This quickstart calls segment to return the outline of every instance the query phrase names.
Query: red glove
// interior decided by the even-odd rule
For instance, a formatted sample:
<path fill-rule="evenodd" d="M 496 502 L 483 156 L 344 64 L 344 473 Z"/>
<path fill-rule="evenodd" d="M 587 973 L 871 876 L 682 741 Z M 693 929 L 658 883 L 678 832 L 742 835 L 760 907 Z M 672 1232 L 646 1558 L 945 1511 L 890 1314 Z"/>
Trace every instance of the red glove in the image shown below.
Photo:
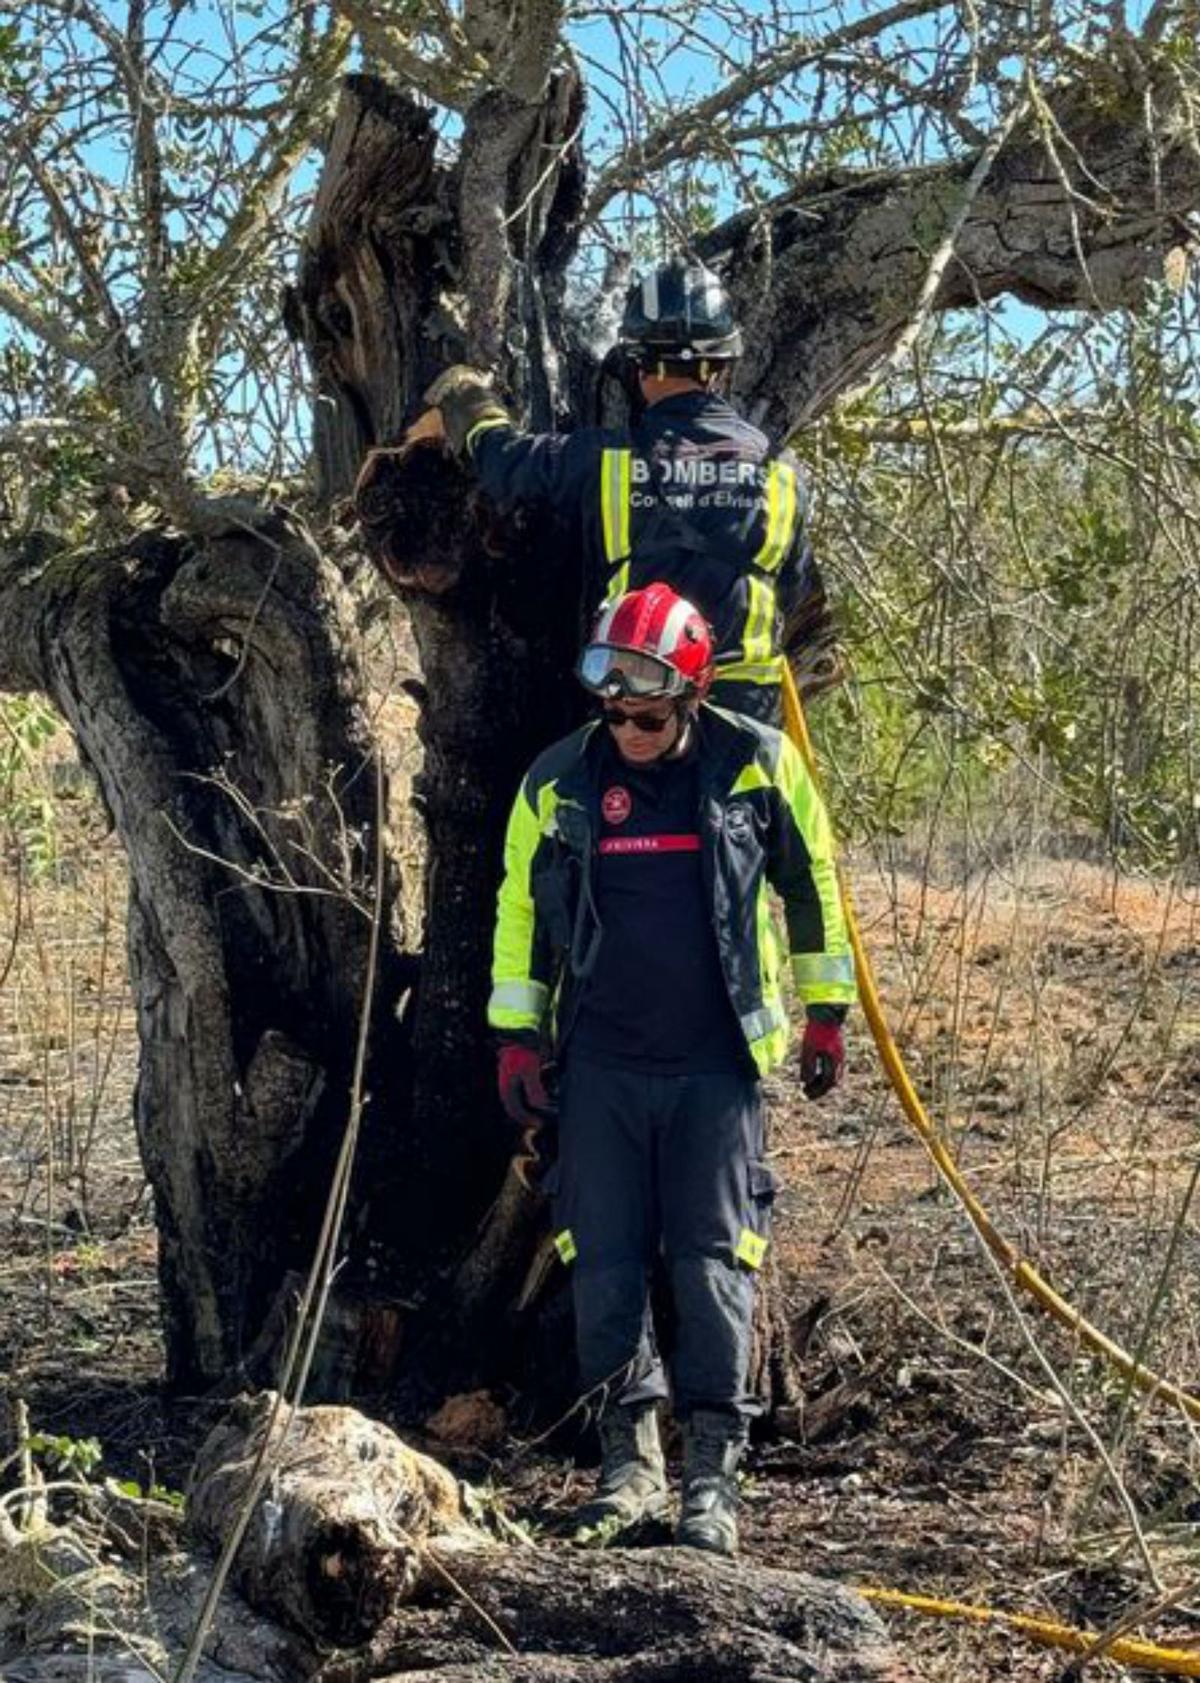
<path fill-rule="evenodd" d="M 845 1053 L 842 1026 L 836 1022 L 809 1019 L 806 1023 L 801 1046 L 801 1078 L 804 1093 L 809 1100 L 824 1097 L 840 1080 L 844 1069 Z"/>
<path fill-rule="evenodd" d="M 543 1081 L 540 1055 L 536 1049 L 522 1042 L 504 1042 L 500 1048 L 498 1063 L 498 1085 L 500 1098 L 507 1115 L 522 1128 L 539 1127 L 553 1107 Z"/>

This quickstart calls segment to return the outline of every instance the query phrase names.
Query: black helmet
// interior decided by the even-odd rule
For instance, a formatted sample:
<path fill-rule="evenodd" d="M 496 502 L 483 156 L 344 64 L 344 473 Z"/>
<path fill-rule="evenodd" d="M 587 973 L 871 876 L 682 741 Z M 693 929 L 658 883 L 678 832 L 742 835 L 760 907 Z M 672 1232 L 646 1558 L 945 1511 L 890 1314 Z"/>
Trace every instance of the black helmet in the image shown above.
<path fill-rule="evenodd" d="M 657 360 L 674 362 L 734 360 L 742 354 L 742 341 L 727 294 L 718 276 L 697 261 L 676 257 L 634 283 L 626 297 L 619 342 L 627 354 L 641 365 Z"/>

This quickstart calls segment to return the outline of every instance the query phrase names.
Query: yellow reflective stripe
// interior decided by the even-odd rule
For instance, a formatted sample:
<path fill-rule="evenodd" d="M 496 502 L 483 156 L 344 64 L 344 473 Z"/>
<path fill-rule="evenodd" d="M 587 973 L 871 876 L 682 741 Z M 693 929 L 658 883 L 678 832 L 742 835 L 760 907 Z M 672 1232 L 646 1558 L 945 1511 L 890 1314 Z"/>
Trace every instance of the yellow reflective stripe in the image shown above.
<path fill-rule="evenodd" d="M 628 558 L 630 551 L 630 516 L 632 451 L 627 449 L 605 449 L 602 454 L 601 469 L 601 509 L 605 558 L 613 566 Z"/>
<path fill-rule="evenodd" d="M 779 945 L 776 934 L 767 883 L 764 876 L 758 887 L 755 908 L 755 937 L 760 1005 L 757 1011 L 742 1016 L 740 1020 L 753 1056 L 775 1064 L 786 1052 L 789 1025 L 779 988 Z"/>
<path fill-rule="evenodd" d="M 512 418 L 506 412 L 493 412 L 486 415 L 478 421 L 468 430 L 465 440 L 465 448 L 470 452 L 477 437 L 487 431 L 502 427 L 512 428 Z"/>
<path fill-rule="evenodd" d="M 790 1031 L 787 1015 L 773 979 L 777 962 L 777 951 L 773 931 L 767 933 L 768 948 L 764 948 L 764 935 L 760 920 L 757 933 L 760 974 L 764 1003 L 756 1010 L 741 1016 L 740 1023 L 750 1052 L 759 1073 L 764 1076 L 781 1063 L 788 1050 Z M 760 898 L 760 903 L 765 901 L 765 892 Z M 768 986 L 766 976 L 773 978 Z"/>
<path fill-rule="evenodd" d="M 807 1003 L 853 1003 L 856 997 L 852 954 L 843 903 L 834 862 L 834 842 L 827 811 L 795 745 L 786 737 L 781 738 L 774 773 L 775 783 L 803 841 L 816 894 L 820 905 L 824 938 L 824 953 L 794 955 L 793 968 L 799 995 Z M 797 971 L 796 958 L 812 964 L 819 956 L 840 967 L 837 980 L 802 979 Z"/>
<path fill-rule="evenodd" d="M 768 470 L 766 484 L 766 514 L 764 542 L 754 559 L 756 565 L 768 572 L 777 571 L 782 563 L 792 540 L 797 514 L 797 482 L 795 472 L 787 463 L 775 461 Z"/>
<path fill-rule="evenodd" d="M 740 771 L 730 790 L 730 796 L 750 792 L 757 789 L 770 789 L 772 780 L 765 768 L 756 761 L 752 761 Z"/>
<path fill-rule="evenodd" d="M 536 1017 L 526 1010 L 513 1010 L 497 1007 L 489 1002 L 487 1017 L 489 1028 L 500 1031 L 511 1031 L 525 1033 L 536 1033 L 541 1030 L 542 1019 L 540 1014 Z"/>
<path fill-rule="evenodd" d="M 828 983 L 853 985 L 855 976 L 854 962 L 850 954 L 825 954 L 799 953 L 792 956 L 793 977 L 798 987 L 810 983 Z"/>
<path fill-rule="evenodd" d="M 604 599 L 606 605 L 618 599 L 625 594 L 629 586 L 630 570 L 630 564 L 627 560 L 611 576 Z"/>
<path fill-rule="evenodd" d="M 736 1259 L 752 1269 L 760 1269 L 766 1256 L 769 1240 L 747 1228 L 742 1228 L 734 1253 Z"/>
<path fill-rule="evenodd" d="M 493 988 L 489 997 L 488 1010 L 489 1020 L 496 1022 L 496 1012 L 534 1014 L 540 1019 L 549 998 L 549 987 L 541 982 L 509 980 L 497 983 Z"/>
<path fill-rule="evenodd" d="M 532 862 L 548 818 L 557 800 L 553 784 L 537 790 L 538 811 L 532 805 L 533 794 L 526 780 L 517 795 L 507 827 L 504 855 L 505 872 L 498 896 L 492 971 L 493 994 L 488 1009 L 488 1021 L 494 1028 L 538 1028 L 546 1005 L 545 989 L 539 1002 L 531 990 L 542 986 L 531 976 L 535 927 L 535 913 L 530 879 Z"/>
<path fill-rule="evenodd" d="M 764 666 L 771 661 L 774 654 L 775 610 L 775 590 L 773 584 L 753 574 L 748 577 L 748 603 L 742 645 L 742 660 L 751 668 Z M 720 674 L 724 679 L 729 677 L 729 668 L 721 667 Z"/>
<path fill-rule="evenodd" d="M 776 997 L 769 997 L 765 1003 L 754 1011 L 744 1014 L 739 1020 L 748 1041 L 752 1043 L 768 1038 L 779 1030 L 787 1027 L 787 1016 L 781 1001 Z"/>
<path fill-rule="evenodd" d="M 570 1229 L 564 1229 L 555 1235 L 553 1241 L 556 1250 L 562 1262 L 568 1265 L 576 1259 L 578 1252 L 573 1236 Z"/>
<path fill-rule="evenodd" d="M 852 980 L 847 982 L 834 983 L 826 982 L 797 983 L 796 994 L 805 1005 L 830 1004 L 850 1006 L 856 1003 L 858 995 L 856 982 Z"/>
<path fill-rule="evenodd" d="M 714 683 L 714 691 L 717 705 L 721 705 L 720 686 L 728 682 L 748 682 L 766 685 L 771 684 L 779 685 L 782 681 L 782 655 L 780 654 L 765 662 L 753 662 L 740 661 L 729 663 L 722 662 L 717 668 Z"/>

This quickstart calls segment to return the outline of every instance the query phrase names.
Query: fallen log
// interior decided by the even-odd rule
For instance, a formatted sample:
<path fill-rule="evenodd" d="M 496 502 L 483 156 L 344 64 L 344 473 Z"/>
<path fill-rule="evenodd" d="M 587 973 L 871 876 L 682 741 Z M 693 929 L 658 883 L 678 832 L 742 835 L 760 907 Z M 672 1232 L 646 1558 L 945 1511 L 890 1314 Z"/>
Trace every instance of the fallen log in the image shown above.
<path fill-rule="evenodd" d="M 252 1515 L 234 1565 L 234 1580 L 247 1601 L 314 1639 L 338 1646 L 363 1642 L 433 1574 L 425 1541 L 436 1534 L 443 1551 L 470 1543 L 484 1551 L 496 1545 L 465 1522 L 457 1480 L 437 1462 L 410 1449 L 393 1431 L 351 1408 L 328 1406 L 297 1409 L 278 1407 L 274 1392 L 239 1399 L 202 1445 L 193 1474 L 186 1525 L 190 1536 L 218 1552 L 235 1525 L 265 1448 L 271 1467 L 271 1478 Z"/>
<path fill-rule="evenodd" d="M 318 1674 L 320 1683 L 364 1683 L 367 1678 L 405 1679 L 405 1683 L 732 1683 L 911 1683 L 912 1675 L 891 1651 L 882 1623 L 856 1594 L 830 1581 L 680 1549 L 583 1551 L 561 1546 L 507 1550 L 501 1563 L 465 1554 L 448 1563 L 456 1582 L 434 1608 L 412 1609 L 390 1622 L 363 1655 L 331 1662 Z M 499 1651 L 498 1631 L 516 1652 Z"/>
<path fill-rule="evenodd" d="M 236 1585 L 257 1610 L 341 1649 L 316 1670 L 314 1683 L 358 1683 L 401 1676 L 409 1683 L 794 1683 L 908 1683 L 911 1676 L 891 1651 L 881 1620 L 858 1596 L 835 1583 L 679 1548 L 578 1551 L 563 1544 L 505 1546 L 465 1520 L 458 1483 L 442 1466 L 409 1448 L 390 1430 L 349 1408 L 319 1407 L 271 1416 L 275 1400 L 269 1394 L 241 1401 L 204 1444 L 197 1464 L 188 1522 L 192 1535 L 216 1547 L 232 1527 L 268 1430 L 274 1471 L 234 1565 Z"/>

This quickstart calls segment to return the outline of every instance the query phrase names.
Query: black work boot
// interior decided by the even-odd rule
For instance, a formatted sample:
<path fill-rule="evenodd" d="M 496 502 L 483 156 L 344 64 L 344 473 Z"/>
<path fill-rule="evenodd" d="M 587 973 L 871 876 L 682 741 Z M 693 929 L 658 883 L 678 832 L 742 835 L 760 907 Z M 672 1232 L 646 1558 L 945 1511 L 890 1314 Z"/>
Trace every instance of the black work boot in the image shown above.
<path fill-rule="evenodd" d="M 656 1407 L 652 1402 L 629 1406 L 609 1406 L 598 1421 L 602 1456 L 600 1478 L 595 1495 L 575 1516 L 574 1542 L 601 1548 L 613 1540 L 617 1535 L 644 1520 L 665 1518 L 669 1502 Z"/>
<path fill-rule="evenodd" d="M 737 1414 L 697 1409 L 684 1424 L 684 1454 L 681 1514 L 675 1537 L 675 1543 L 731 1556 L 738 1551 L 736 1472 L 746 1443 L 746 1424 Z"/>

